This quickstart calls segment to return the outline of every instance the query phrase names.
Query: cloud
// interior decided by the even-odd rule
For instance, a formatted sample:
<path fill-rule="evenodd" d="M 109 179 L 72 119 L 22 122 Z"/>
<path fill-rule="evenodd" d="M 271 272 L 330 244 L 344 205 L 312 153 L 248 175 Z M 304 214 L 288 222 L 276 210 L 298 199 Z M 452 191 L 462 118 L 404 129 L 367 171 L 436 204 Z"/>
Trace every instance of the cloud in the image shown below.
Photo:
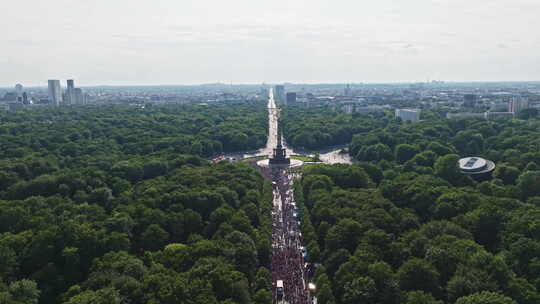
<path fill-rule="evenodd" d="M 509 69 L 522 70 L 524 75 L 540 77 L 540 64 L 537 59 L 526 65 L 519 60 L 536 57 L 540 49 L 540 41 L 531 37 L 531 29 L 540 27 L 540 20 L 537 16 L 540 6 L 539 0 L 514 0 L 510 6 L 507 0 L 417 0 L 404 1 L 386 0 L 371 1 L 343 0 L 338 2 L 327 0 L 277 0 L 264 3 L 245 0 L 212 1 L 208 0 L 135 0 L 53 1 L 61 10 L 48 9 L 51 5 L 41 1 L 7 1 L 6 10 L 24 14 L 3 14 L 3 22 L 11 26 L 0 27 L 3 40 L 0 57 L 9 59 L 9 64 L 1 66 L 0 85 L 21 81 L 43 83 L 42 75 L 62 74 L 83 75 L 90 82 L 102 83 L 119 79 L 133 79 L 139 77 L 135 71 L 143 71 L 140 79 L 152 79 L 159 83 L 180 82 L 191 83 L 197 80 L 208 82 L 229 78 L 247 82 L 316 79 L 322 81 L 353 80 L 357 81 L 423 79 L 429 74 L 454 79 L 504 77 L 509 74 L 502 68 L 498 75 L 488 68 L 498 61 L 508 61 Z M 25 76 L 14 80 L 12 75 Z M 494 49 L 505 49 L 499 52 L 490 52 Z M 430 71 L 437 66 L 436 73 Z"/>

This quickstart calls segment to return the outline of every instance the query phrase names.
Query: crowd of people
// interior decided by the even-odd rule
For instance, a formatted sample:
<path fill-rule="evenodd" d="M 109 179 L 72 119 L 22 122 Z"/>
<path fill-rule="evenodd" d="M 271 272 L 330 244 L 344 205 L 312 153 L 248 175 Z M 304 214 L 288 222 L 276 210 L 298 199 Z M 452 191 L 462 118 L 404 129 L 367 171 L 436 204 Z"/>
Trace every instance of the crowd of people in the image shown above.
<path fill-rule="evenodd" d="M 275 303 L 302 304 L 312 303 L 311 297 L 309 292 L 305 256 L 306 252 L 301 243 L 301 239 L 300 224 L 292 190 L 293 176 L 285 170 L 274 170 L 271 174 L 274 190 L 273 224 L 272 243 L 273 246 L 271 264 L 274 285 L 273 292 Z M 283 293 L 278 293 L 276 289 L 276 282 L 279 280 L 283 281 Z"/>

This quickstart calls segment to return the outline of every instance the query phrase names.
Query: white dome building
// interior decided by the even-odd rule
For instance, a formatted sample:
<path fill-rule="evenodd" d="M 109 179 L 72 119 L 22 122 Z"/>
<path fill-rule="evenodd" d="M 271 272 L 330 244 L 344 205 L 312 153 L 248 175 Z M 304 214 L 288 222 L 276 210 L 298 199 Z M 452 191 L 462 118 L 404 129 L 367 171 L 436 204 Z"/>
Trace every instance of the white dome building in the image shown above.
<path fill-rule="evenodd" d="M 459 167 L 462 173 L 471 175 L 476 174 L 481 174 L 490 172 L 495 169 L 495 165 L 492 161 L 484 159 L 480 157 L 467 157 L 459 160 Z"/>

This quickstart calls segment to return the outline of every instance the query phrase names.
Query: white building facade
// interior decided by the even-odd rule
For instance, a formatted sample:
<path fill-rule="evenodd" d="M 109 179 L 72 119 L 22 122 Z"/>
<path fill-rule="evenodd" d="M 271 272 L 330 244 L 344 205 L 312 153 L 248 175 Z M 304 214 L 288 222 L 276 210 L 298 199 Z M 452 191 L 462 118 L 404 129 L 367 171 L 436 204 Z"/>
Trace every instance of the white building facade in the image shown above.
<path fill-rule="evenodd" d="M 405 121 L 414 122 L 418 122 L 420 119 L 421 110 L 419 109 L 396 109 L 395 112 L 395 116 L 401 118 L 402 121 L 407 122 Z"/>

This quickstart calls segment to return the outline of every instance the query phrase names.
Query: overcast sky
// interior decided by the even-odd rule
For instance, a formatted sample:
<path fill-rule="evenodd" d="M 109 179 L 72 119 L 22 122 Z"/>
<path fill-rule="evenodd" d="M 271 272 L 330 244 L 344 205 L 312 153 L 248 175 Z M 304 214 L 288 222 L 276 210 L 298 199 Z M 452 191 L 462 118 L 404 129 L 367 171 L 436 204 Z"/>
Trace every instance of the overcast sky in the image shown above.
<path fill-rule="evenodd" d="M 28 85 L 46 85 L 46 79 L 75 78 L 78 85 L 111 84 L 190 84 L 216 82 L 251 83 L 270 82 L 384 82 L 437 80 L 462 81 L 540 80 L 540 0 L 534 0 L 258 0 L 103 0 L 79 1 L 71 0 L 2 0 L 0 6 L 0 86 L 11 86 L 18 82 Z"/>

